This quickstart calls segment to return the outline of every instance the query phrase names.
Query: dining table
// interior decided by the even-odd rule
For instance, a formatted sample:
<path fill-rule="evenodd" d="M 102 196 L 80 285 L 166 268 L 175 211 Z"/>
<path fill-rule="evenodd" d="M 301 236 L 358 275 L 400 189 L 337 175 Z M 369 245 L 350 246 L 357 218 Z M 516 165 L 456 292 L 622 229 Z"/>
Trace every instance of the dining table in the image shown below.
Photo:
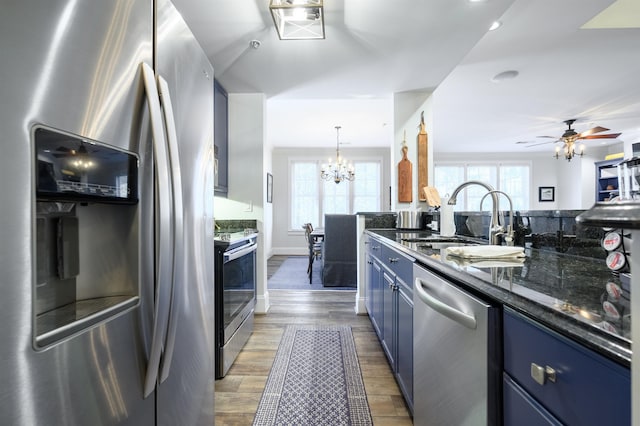
<path fill-rule="evenodd" d="M 313 229 L 309 235 L 313 240 L 315 242 L 320 242 L 324 240 L 324 228 L 321 227 Z"/>

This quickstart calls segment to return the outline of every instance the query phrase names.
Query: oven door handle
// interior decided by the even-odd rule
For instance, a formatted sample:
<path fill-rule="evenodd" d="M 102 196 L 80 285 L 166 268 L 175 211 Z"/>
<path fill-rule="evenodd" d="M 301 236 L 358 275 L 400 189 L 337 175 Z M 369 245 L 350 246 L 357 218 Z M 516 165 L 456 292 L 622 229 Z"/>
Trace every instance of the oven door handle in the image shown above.
<path fill-rule="evenodd" d="M 224 264 L 237 259 L 253 251 L 257 250 L 257 244 L 253 243 L 250 243 L 245 245 L 231 251 L 224 253 Z"/>

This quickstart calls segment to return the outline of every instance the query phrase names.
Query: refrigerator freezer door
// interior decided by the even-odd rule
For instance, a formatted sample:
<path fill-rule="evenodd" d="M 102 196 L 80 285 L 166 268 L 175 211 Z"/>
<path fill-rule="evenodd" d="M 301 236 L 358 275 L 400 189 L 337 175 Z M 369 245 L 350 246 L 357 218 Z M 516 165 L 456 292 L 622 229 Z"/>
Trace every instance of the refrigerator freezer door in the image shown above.
<path fill-rule="evenodd" d="M 214 349 L 213 284 L 214 277 L 213 222 L 213 159 L 213 70 L 206 56 L 179 14 L 169 1 L 159 1 L 157 13 L 156 73 L 159 81 L 166 80 L 166 89 L 170 93 L 179 155 L 182 189 L 182 212 L 184 246 L 181 254 L 176 252 L 176 268 L 184 272 L 176 278 L 169 330 L 175 327 L 173 355 L 167 352 L 171 342 L 171 332 L 163 358 L 171 357 L 170 364 L 163 365 L 165 380 L 158 383 L 158 425 L 191 424 L 213 424 Z"/>
<path fill-rule="evenodd" d="M 31 138 L 34 125 L 40 124 L 105 143 L 128 151 L 137 152 L 144 132 L 139 63 L 152 61 L 152 8 L 147 0 L 99 1 L 51 0 L 47 1 L 23 0 L 4 4 L 0 16 L 0 76 L 0 123 L 3 154 L 0 158 L 0 178 L 3 183 L 0 211 L 0 263 L 2 296 L 0 300 L 1 345 L 0 392 L 0 424 L 21 425 L 63 424 L 68 425 L 153 425 L 155 420 L 155 398 L 143 399 L 142 381 L 148 348 L 143 337 L 149 333 L 142 325 L 141 312 L 148 301 L 40 350 L 34 350 L 34 303 L 37 249 L 35 208 L 34 151 Z M 115 276 L 132 276 L 137 288 L 139 272 L 136 265 L 126 266 L 137 270 L 123 271 L 116 266 L 127 263 L 127 252 L 113 249 L 107 242 L 114 236 L 98 226 L 93 242 L 103 242 L 91 263 L 113 273 L 116 286 L 122 282 Z M 152 212 L 145 219 L 141 203 L 139 212 L 132 214 L 131 227 L 121 233 L 131 240 L 131 252 L 138 253 L 138 225 L 153 218 Z M 80 262 L 87 253 L 81 245 L 79 252 Z M 84 232 L 83 217 L 80 213 L 80 235 Z M 79 264 L 79 277 L 83 276 L 83 263 Z"/>

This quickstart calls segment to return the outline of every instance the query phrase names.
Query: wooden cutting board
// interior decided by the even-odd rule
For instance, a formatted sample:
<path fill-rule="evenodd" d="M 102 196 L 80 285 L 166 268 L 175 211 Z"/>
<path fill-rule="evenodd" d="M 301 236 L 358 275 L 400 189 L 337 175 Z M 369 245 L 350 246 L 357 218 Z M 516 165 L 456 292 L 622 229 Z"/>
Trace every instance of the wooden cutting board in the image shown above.
<path fill-rule="evenodd" d="M 428 137 L 425 126 L 424 117 L 424 111 L 421 113 L 420 130 L 417 137 L 418 153 L 417 151 L 418 163 L 418 189 L 428 186 Z M 428 201 L 428 196 L 427 198 L 423 191 L 419 191 L 419 201 Z"/>
<path fill-rule="evenodd" d="M 407 155 L 408 148 L 403 140 L 402 152 L 403 158 L 398 164 L 398 202 L 404 202 L 408 203 L 412 202 L 412 163 L 408 160 Z"/>
<path fill-rule="evenodd" d="M 426 186 L 422 188 L 421 194 L 425 199 L 427 203 L 430 207 L 441 207 L 441 199 L 439 193 L 435 187 Z"/>

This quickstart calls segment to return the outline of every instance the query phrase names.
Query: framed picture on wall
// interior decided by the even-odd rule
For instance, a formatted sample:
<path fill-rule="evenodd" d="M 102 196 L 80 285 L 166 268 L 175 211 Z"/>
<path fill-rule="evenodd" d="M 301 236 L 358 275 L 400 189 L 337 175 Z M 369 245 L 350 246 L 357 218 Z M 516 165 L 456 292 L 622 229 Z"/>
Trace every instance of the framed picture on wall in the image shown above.
<path fill-rule="evenodd" d="M 539 187 L 539 202 L 553 202 L 555 199 L 555 187 Z"/>
<path fill-rule="evenodd" d="M 267 191 L 267 201 L 268 203 L 272 203 L 273 189 L 273 177 L 271 173 L 267 173 L 266 189 Z"/>

